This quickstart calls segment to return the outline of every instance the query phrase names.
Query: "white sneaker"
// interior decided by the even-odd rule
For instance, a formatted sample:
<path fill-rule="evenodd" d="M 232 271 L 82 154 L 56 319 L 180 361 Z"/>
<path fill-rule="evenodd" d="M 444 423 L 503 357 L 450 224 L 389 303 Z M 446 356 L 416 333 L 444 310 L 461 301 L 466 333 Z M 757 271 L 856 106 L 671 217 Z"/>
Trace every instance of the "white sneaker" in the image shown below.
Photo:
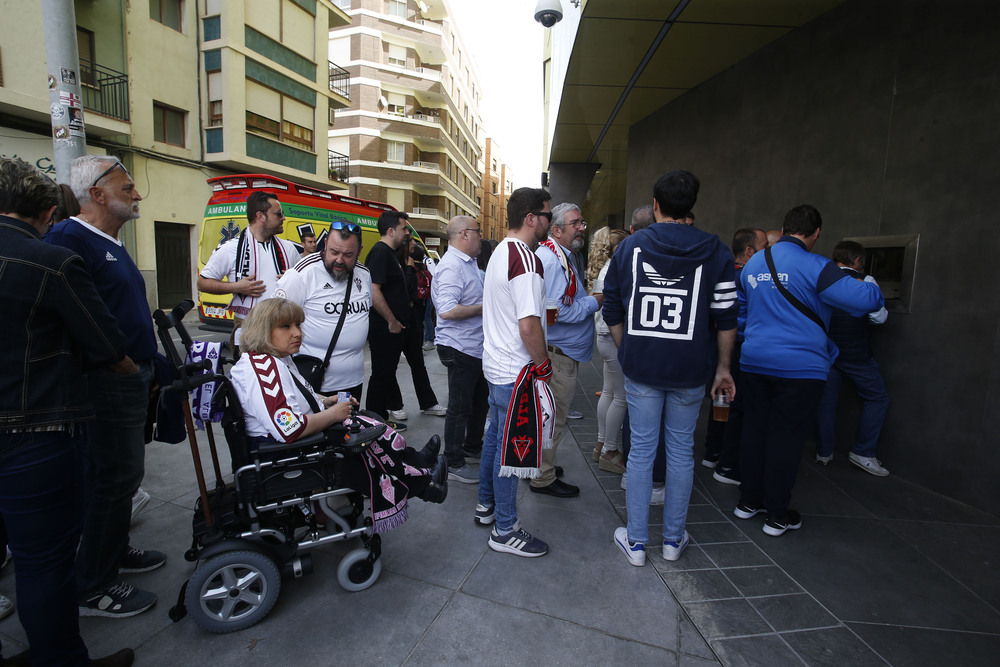
<path fill-rule="evenodd" d="M 628 472 L 626 468 L 626 470 L 622 476 L 620 484 L 620 488 L 623 490 L 627 490 L 627 480 Z"/>
<path fill-rule="evenodd" d="M 388 410 L 388 416 L 390 420 L 397 421 L 404 421 L 408 419 L 408 415 L 403 408 L 399 410 Z"/>
<path fill-rule="evenodd" d="M 439 404 L 436 404 L 428 409 L 422 410 L 423 414 L 434 416 L 438 416 L 442 417 L 446 416 L 447 409 Z"/>
<path fill-rule="evenodd" d="M 627 528 L 623 527 L 618 527 L 614 533 L 614 542 L 619 549 L 625 556 L 629 563 L 634 566 L 639 567 L 643 566 L 646 558 L 645 545 L 641 543 L 634 543 L 629 540 L 627 534 Z"/>
<path fill-rule="evenodd" d="M 140 487 L 133 496 L 132 503 L 131 517 L 134 519 L 144 508 L 151 500 L 150 494 Z"/>
<path fill-rule="evenodd" d="M 888 476 L 889 472 L 881 463 L 877 458 L 860 456 L 852 452 L 849 455 L 850 462 L 873 475 L 881 477 Z"/>
<path fill-rule="evenodd" d="M 833 460 L 833 455 L 823 456 L 817 453 L 815 457 L 815 462 L 822 465 L 827 465 Z"/>
<path fill-rule="evenodd" d="M 660 505 L 661 507 L 664 503 L 665 499 L 665 486 L 658 487 L 653 487 L 652 492 L 650 504 L 652 506 Z"/>
<path fill-rule="evenodd" d="M 423 344 L 422 349 L 424 351 L 430 351 L 436 349 L 436 346 L 434 342 L 428 341 Z"/>
<path fill-rule="evenodd" d="M 685 531 L 683 538 L 679 543 L 675 542 L 670 542 L 664 541 L 662 549 L 662 554 L 664 559 L 670 561 L 674 561 L 678 560 L 681 554 L 689 543 L 690 539 L 689 534 Z"/>

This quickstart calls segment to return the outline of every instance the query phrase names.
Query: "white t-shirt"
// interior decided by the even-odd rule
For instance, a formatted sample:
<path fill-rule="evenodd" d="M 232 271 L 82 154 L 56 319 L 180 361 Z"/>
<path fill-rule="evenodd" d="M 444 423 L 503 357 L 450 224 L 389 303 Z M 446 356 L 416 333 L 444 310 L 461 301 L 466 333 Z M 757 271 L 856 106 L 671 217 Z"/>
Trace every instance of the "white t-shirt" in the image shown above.
<path fill-rule="evenodd" d="M 339 320 L 348 281 L 336 281 L 325 268 L 320 252 L 308 256 L 291 269 L 279 280 L 274 296 L 288 299 L 302 306 L 305 312 L 305 320 L 302 325 L 303 341 L 299 353 L 323 359 Z M 367 339 L 372 298 L 371 277 L 367 268 L 359 262 L 355 267 L 348 313 L 330 360 L 322 386 L 322 392 L 330 392 L 362 384 L 364 379 L 364 345 Z"/>
<path fill-rule="evenodd" d="M 231 380 L 245 413 L 247 436 L 270 436 L 281 442 L 291 442 L 300 437 L 312 412 L 308 402 L 293 380 L 293 373 L 297 376 L 304 387 L 308 387 L 295 368 L 290 357 L 279 358 L 262 354 L 243 354 L 231 370 Z M 320 398 L 314 395 L 318 405 L 323 406 Z"/>
<path fill-rule="evenodd" d="M 486 379 L 492 384 L 510 384 L 515 382 L 523 367 L 532 361 L 521 338 L 518 323 L 521 318 L 532 316 L 539 317 L 544 331 L 546 326 L 544 311 L 545 288 L 541 261 L 523 241 L 509 237 L 501 241 L 491 257 L 486 272 L 484 287 L 483 316 L 484 346 L 483 369 Z"/>
<path fill-rule="evenodd" d="M 245 276 L 252 276 L 257 280 L 263 281 L 265 288 L 264 295 L 257 297 L 233 294 L 228 308 L 237 316 L 244 318 L 256 302 L 273 296 L 279 275 L 279 270 L 271 244 L 277 243 L 279 252 L 284 256 L 286 270 L 294 266 L 301 258 L 298 248 L 290 241 L 276 237 L 265 243 L 260 243 L 248 232 L 245 236 L 246 240 L 241 275 L 237 276 L 237 256 L 239 241 L 239 236 L 217 247 L 200 273 L 203 277 L 215 280 L 227 279 L 231 282 L 236 282 Z"/>

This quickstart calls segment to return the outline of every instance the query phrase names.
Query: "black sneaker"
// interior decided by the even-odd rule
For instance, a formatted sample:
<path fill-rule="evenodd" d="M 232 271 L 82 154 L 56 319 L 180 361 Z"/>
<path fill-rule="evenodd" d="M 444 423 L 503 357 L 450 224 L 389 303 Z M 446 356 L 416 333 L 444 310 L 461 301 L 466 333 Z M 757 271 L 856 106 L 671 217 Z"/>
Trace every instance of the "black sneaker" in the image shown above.
<path fill-rule="evenodd" d="M 707 468 L 711 469 L 715 469 L 720 459 L 720 454 L 716 453 L 706 453 L 701 462 L 701 465 Z"/>
<path fill-rule="evenodd" d="M 495 551 L 530 558 L 544 556 L 548 550 L 548 545 L 539 539 L 532 536 L 524 530 L 518 529 L 504 535 L 499 535 L 495 526 L 493 527 L 489 541 L 489 547 Z"/>
<path fill-rule="evenodd" d="M 402 432 L 408 429 L 406 423 L 399 422 L 392 420 L 385 420 L 384 423 L 397 432 Z"/>
<path fill-rule="evenodd" d="M 795 530 L 801 528 L 802 523 L 800 513 L 794 510 L 788 510 L 786 514 L 783 518 L 777 518 L 769 514 L 763 526 L 763 532 L 768 535 L 776 537 L 784 534 L 788 530 Z"/>
<path fill-rule="evenodd" d="M 719 466 L 713 474 L 713 478 L 717 481 L 725 484 L 740 485 L 741 483 L 740 477 L 737 471 L 733 468 L 726 468 Z"/>
<path fill-rule="evenodd" d="M 155 594 L 137 589 L 121 580 L 112 586 L 89 596 L 79 604 L 79 615 L 84 616 L 99 616 L 113 618 L 122 618 L 134 616 L 147 610 L 153 606 L 157 599 Z"/>
<path fill-rule="evenodd" d="M 749 519 L 764 511 L 762 508 L 752 506 L 746 503 L 741 502 L 734 508 L 734 514 L 737 518 L 744 519 Z"/>
<path fill-rule="evenodd" d="M 129 546 L 121 558 L 119 569 L 119 573 L 141 573 L 150 571 L 158 568 L 165 564 L 166 556 L 163 552 L 152 550 L 146 551 Z"/>

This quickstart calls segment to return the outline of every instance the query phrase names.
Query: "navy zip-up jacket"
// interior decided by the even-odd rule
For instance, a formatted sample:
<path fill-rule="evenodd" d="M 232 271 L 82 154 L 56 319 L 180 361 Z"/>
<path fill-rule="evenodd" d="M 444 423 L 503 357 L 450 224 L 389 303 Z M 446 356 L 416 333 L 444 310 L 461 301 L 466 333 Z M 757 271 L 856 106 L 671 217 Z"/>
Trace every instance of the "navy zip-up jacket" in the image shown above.
<path fill-rule="evenodd" d="M 675 223 L 657 223 L 625 239 L 614 252 L 605 281 L 603 315 L 609 326 L 624 324 L 624 336 L 617 356 L 629 380 L 661 388 L 691 388 L 705 385 L 714 377 L 717 359 L 717 330 L 730 330 L 736 328 L 738 310 L 735 286 L 733 254 L 716 236 L 691 226 Z"/>
<path fill-rule="evenodd" d="M 839 354 L 837 347 L 817 324 L 795 308 L 774 286 L 764 252 L 753 255 L 743 269 L 738 282 L 739 299 L 746 304 L 747 317 L 741 354 L 741 371 L 785 378 L 827 380 L 830 366 Z M 884 302 L 881 292 L 876 285 L 855 280 L 827 258 L 809 252 L 803 242 L 791 236 L 784 236 L 771 249 L 776 271 L 786 289 L 819 316 L 828 328 L 833 307 L 858 316 L 880 309 Z"/>

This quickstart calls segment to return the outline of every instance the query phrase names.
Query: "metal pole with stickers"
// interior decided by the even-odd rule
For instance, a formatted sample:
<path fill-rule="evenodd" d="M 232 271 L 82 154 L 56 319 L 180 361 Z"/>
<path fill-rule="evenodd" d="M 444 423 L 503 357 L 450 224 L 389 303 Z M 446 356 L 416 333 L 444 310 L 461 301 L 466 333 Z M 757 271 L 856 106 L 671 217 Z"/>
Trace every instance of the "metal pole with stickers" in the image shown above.
<path fill-rule="evenodd" d="M 84 155 L 86 150 L 86 138 L 83 113 L 79 58 L 74 3 L 70 0 L 42 0 L 45 46 L 47 65 L 54 158 L 57 183 L 68 183 L 69 165 L 75 159 Z"/>

